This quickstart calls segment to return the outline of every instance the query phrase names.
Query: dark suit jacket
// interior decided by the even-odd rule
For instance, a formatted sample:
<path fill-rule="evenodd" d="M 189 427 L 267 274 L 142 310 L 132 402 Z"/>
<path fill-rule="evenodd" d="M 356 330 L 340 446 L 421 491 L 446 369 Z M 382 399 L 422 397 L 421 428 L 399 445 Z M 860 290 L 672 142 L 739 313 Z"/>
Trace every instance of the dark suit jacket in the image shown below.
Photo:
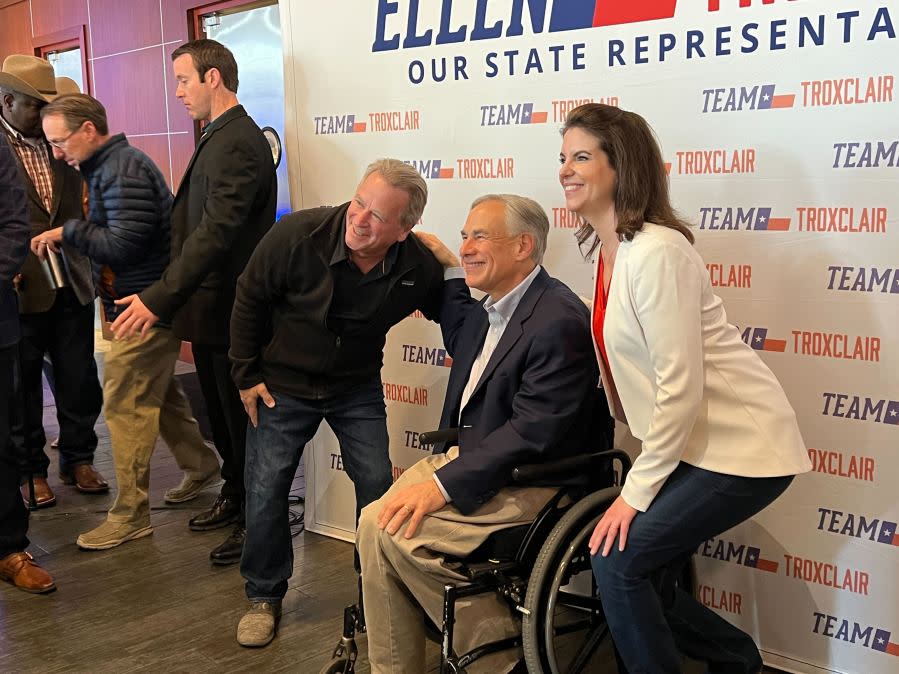
<path fill-rule="evenodd" d="M 509 482 L 514 466 L 551 460 L 574 454 L 606 448 L 605 434 L 609 421 L 608 411 L 598 414 L 605 402 L 597 388 L 598 372 L 589 325 L 588 307 L 565 285 L 541 270 L 526 292 L 512 316 L 475 389 L 459 418 L 460 401 L 473 363 L 481 349 L 489 324 L 482 302 L 474 302 L 463 282 L 447 282 L 441 320 L 444 342 L 453 359 L 440 428 L 459 427 L 459 457 L 436 472 L 440 481 L 461 513 L 468 514 L 484 504 Z M 436 446 L 435 452 L 446 451 L 446 446 Z"/>
<path fill-rule="evenodd" d="M 83 218 L 82 198 L 83 192 L 83 183 L 80 173 L 65 163 L 50 156 L 50 164 L 53 177 L 53 203 L 50 213 L 45 207 L 17 154 L 13 150 L 20 173 L 25 184 L 32 238 L 40 233 L 59 227 L 71 218 Z M 56 291 L 52 285 L 43 264 L 33 253 L 29 252 L 21 271 L 22 277 L 19 287 L 19 309 L 22 314 L 41 313 L 49 310 L 55 302 Z M 69 244 L 63 243 L 62 248 L 71 286 L 79 302 L 84 305 L 94 300 L 95 295 L 90 260 Z"/>
<path fill-rule="evenodd" d="M 0 135 L 0 349 L 15 344 L 19 337 L 19 320 L 16 299 L 11 280 L 18 272 L 28 251 L 30 229 L 27 218 L 27 207 L 24 184 L 18 171 L 13 151 L 4 138 Z"/>
<path fill-rule="evenodd" d="M 172 320 L 174 332 L 179 338 L 203 345 L 227 347 L 229 343 L 229 328 L 237 281 L 257 244 L 274 223 L 277 194 L 277 185 L 270 147 L 255 122 L 248 116 L 243 107 L 238 105 L 219 116 L 206 129 L 185 172 L 174 201 L 172 216 L 172 260 L 161 279 L 139 294 L 145 305 L 164 320 Z"/>

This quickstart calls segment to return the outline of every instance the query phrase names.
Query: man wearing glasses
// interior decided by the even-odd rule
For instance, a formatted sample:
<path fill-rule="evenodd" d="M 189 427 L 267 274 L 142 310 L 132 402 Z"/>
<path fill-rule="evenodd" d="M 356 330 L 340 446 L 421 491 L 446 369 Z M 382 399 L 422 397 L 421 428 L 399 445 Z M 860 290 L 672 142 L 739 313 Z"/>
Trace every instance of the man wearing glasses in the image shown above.
<path fill-rule="evenodd" d="M 54 506 L 56 498 L 47 482 L 49 459 L 43 450 L 46 440 L 43 427 L 42 370 L 44 355 L 49 354 L 55 377 L 55 400 L 60 431 L 59 448 L 60 479 L 86 493 L 107 493 L 109 484 L 92 466 L 97 442 L 94 426 L 103 403 L 94 356 L 94 291 L 89 260 L 65 243 L 50 262 L 29 253 L 18 279 L 19 308 L 21 316 L 21 340 L 19 344 L 20 394 L 12 430 L 12 442 L 21 460 L 21 474 L 34 476 L 36 507 Z M 41 128 L 39 111 L 57 95 L 53 68 L 47 61 L 33 56 L 11 55 L 6 58 L 0 71 L 0 130 L 14 151 L 19 169 L 26 184 L 32 239 L 72 219 L 82 217 L 82 182 L 79 173 L 52 155 Z M 22 494 L 29 498 L 26 486 Z"/>
<path fill-rule="evenodd" d="M 170 260 L 171 216 L 172 195 L 160 171 L 146 154 L 130 146 L 124 134 L 110 135 L 105 109 L 99 101 L 83 93 L 61 96 L 41 110 L 43 130 L 56 158 L 78 166 L 89 188 L 90 209 L 86 219 L 69 219 L 63 227 L 50 230 L 32 240 L 32 250 L 41 258 L 64 242 L 91 258 L 106 319 L 112 321 L 121 310 L 114 300 L 141 292 L 160 279 Z M 103 524 L 77 537 L 78 547 L 91 550 L 107 549 L 151 534 L 149 498 L 150 459 L 160 433 L 184 474 L 184 483 L 197 487 L 179 500 L 194 498 L 202 487 L 219 480 L 219 464 L 213 450 L 205 444 L 174 370 L 181 344 L 167 323 L 157 322 L 141 340 L 114 340 L 105 358 L 104 377 L 105 418 L 110 432 L 118 491 L 116 499 Z"/>

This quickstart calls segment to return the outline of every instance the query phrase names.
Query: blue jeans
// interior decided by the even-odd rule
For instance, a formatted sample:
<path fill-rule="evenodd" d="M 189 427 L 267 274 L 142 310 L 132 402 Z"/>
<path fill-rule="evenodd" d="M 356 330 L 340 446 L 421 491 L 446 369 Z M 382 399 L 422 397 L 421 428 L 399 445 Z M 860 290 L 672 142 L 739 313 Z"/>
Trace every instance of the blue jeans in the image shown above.
<path fill-rule="evenodd" d="M 344 469 L 354 484 L 356 499 L 356 520 L 362 508 L 383 495 L 392 484 L 392 476 L 384 399 L 380 381 L 333 397 L 317 400 L 295 398 L 282 393 L 272 394 L 277 404 L 271 409 L 260 402 L 258 406 L 258 428 L 248 424 L 246 440 L 246 460 L 245 471 L 247 536 L 241 561 L 241 572 L 246 581 L 246 594 L 251 601 L 279 602 L 286 593 L 294 562 L 292 540 L 289 526 L 288 497 L 304 446 L 314 435 L 323 419 L 327 421 L 339 441 Z"/>
<path fill-rule="evenodd" d="M 670 476 L 646 512 L 638 514 L 631 523 L 625 550 L 619 553 L 617 541 L 608 557 L 593 556 L 592 564 L 604 610 L 616 646 L 629 674 L 677 674 L 683 670 L 680 652 L 708 664 L 708 672 L 726 673 L 758 672 L 762 666 L 760 654 L 752 638 L 681 589 L 677 589 L 673 604 L 665 608 L 651 581 L 652 573 L 693 551 L 703 542 L 731 528 L 759 512 L 776 499 L 791 483 L 793 476 L 766 478 L 749 478 L 711 472 L 682 462 Z"/>

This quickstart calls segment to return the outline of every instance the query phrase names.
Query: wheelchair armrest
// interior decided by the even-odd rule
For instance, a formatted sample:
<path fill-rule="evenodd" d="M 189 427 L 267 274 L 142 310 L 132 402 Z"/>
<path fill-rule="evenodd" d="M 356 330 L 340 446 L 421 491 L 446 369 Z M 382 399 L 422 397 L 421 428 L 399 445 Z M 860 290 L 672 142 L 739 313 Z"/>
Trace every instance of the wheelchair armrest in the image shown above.
<path fill-rule="evenodd" d="M 630 457 L 621 450 L 614 449 L 604 451 L 573 456 L 550 462 L 524 465 L 514 468 L 512 472 L 512 483 L 521 486 L 557 486 L 576 485 L 593 481 L 595 477 L 609 471 L 614 471 L 614 461 L 618 460 L 622 465 L 619 481 L 622 485 L 631 464 Z"/>
<path fill-rule="evenodd" d="M 455 444 L 458 442 L 459 432 L 459 428 L 447 428 L 427 432 L 419 434 L 418 440 L 421 445 L 433 445 L 445 442 Z"/>

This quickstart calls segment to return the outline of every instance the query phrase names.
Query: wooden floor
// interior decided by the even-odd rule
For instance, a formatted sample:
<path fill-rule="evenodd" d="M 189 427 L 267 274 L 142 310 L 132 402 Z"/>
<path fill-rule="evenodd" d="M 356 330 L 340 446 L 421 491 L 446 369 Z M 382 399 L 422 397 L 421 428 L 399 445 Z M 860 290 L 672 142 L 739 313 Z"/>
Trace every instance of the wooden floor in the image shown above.
<path fill-rule="evenodd" d="M 292 672 L 315 674 L 326 664 L 341 632 L 343 608 L 356 600 L 356 577 L 352 567 L 352 545 L 303 531 L 294 538 L 295 565 L 277 638 L 265 649 L 245 649 L 235 642 L 236 625 L 247 606 L 238 566 L 216 567 L 210 564 L 207 553 L 227 536 L 229 529 L 198 533 L 189 531 L 186 520 L 212 503 L 218 491 L 211 488 L 194 501 L 180 506 L 164 506 L 162 492 L 180 482 L 181 474 L 166 446 L 159 441 L 150 472 L 153 535 L 107 551 L 89 552 L 76 548 L 75 537 L 103 522 L 115 489 L 108 432 L 101 416 L 96 428 L 100 439 L 95 464 L 114 487 L 109 495 L 87 496 L 59 483 L 53 450 L 47 450 L 53 462 L 49 481 L 58 498 L 57 506 L 32 513 L 29 535 L 32 553 L 55 578 L 59 590 L 44 596 L 31 595 L 0 582 L 0 672 L 63 672 Z M 55 409 L 48 402 L 44 415 L 48 438 L 56 437 Z M 369 673 L 364 636 L 359 638 L 358 673 Z M 428 671 L 437 671 L 437 646 L 428 644 Z M 296 495 L 304 492 L 301 475 L 294 484 Z"/>
<path fill-rule="evenodd" d="M 84 552 L 74 544 L 78 534 L 101 524 L 113 499 L 114 481 L 108 432 L 101 416 L 96 428 L 100 439 L 94 463 L 113 486 L 109 495 L 88 496 L 58 482 L 55 451 L 47 449 L 52 462 L 49 482 L 57 497 L 57 506 L 31 513 L 29 550 L 54 577 L 59 590 L 48 595 L 34 596 L 0 582 L 0 672 L 240 672 L 244 671 L 316 673 L 327 662 L 341 631 L 343 608 L 357 599 L 351 545 L 304 531 L 294 538 L 295 570 L 285 601 L 278 637 L 265 649 L 245 649 L 235 642 L 236 623 L 248 607 L 238 566 L 216 567 L 209 563 L 208 552 L 225 539 L 230 529 L 197 533 L 188 530 L 187 519 L 210 505 L 218 492 L 214 487 L 194 501 L 178 506 L 164 506 L 163 491 L 179 483 L 182 476 L 165 444 L 159 441 L 151 467 L 152 536 L 106 551 Z M 56 437 L 55 409 L 49 401 L 44 416 L 48 438 Z M 364 637 L 360 638 L 360 673 L 369 672 Z M 303 494 L 302 477 L 295 482 L 295 493 Z"/>

